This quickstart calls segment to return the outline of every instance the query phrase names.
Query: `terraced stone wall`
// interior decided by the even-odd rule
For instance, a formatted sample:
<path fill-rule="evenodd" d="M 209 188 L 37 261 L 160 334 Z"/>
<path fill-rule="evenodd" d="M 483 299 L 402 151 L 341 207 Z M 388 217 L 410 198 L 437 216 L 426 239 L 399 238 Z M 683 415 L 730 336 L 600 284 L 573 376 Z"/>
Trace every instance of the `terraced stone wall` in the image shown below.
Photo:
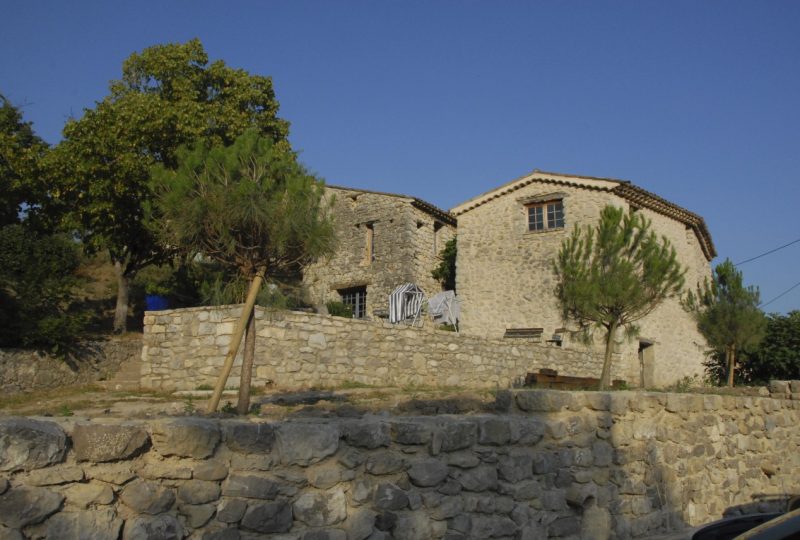
<path fill-rule="evenodd" d="M 125 362 L 133 360 L 138 361 L 141 353 L 142 343 L 138 336 L 130 335 L 122 337 L 115 337 L 105 341 L 84 342 L 75 354 L 65 359 L 36 351 L 16 349 L 0 349 L 0 392 L 4 395 L 9 395 L 59 387 L 72 384 L 86 384 L 111 378 Z"/>
<path fill-rule="evenodd" d="M 381 386 L 427 385 L 432 386 L 459 386 L 469 388 L 507 388 L 524 380 L 526 373 L 545 368 L 556 369 L 562 375 L 598 377 L 602 366 L 601 352 L 591 352 L 584 347 L 566 348 L 527 339 L 488 339 L 438 330 L 427 320 L 421 328 L 290 311 L 273 311 L 256 308 L 257 339 L 253 385 L 269 385 L 274 388 L 293 388 L 313 386 L 334 386 L 350 382 Z M 189 308 L 145 313 L 141 387 L 165 390 L 192 390 L 202 385 L 214 386 L 228 349 L 235 323 L 241 312 L 241 306 L 225 306 L 216 308 Z M 235 387 L 239 385 L 241 354 L 232 371 L 228 384 Z"/>
<path fill-rule="evenodd" d="M 718 518 L 724 513 L 778 506 L 800 491 L 800 402 L 768 398 L 636 393 L 569 393 L 550 391 L 499 392 L 494 414 L 467 416 L 398 417 L 371 415 L 359 417 L 298 417 L 281 420 L 187 417 L 134 421 L 8 418 L 0 420 L 0 538 L 118 539 L 189 538 L 205 539 L 272 538 L 287 540 L 442 539 L 641 538 Z"/>

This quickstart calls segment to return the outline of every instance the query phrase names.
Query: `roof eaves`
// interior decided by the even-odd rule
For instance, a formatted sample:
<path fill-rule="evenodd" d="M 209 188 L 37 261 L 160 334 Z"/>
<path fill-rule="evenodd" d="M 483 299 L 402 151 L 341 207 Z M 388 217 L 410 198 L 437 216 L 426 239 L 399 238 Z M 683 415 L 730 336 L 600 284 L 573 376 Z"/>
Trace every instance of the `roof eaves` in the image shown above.
<path fill-rule="evenodd" d="M 703 218 L 698 215 L 651 192 L 627 182 L 611 191 L 634 204 L 644 207 L 681 222 L 692 228 L 699 240 L 701 248 L 708 261 L 712 260 L 717 254 L 713 241 Z"/>
<path fill-rule="evenodd" d="M 327 184 L 326 187 L 340 190 L 377 195 L 406 199 L 415 207 L 443 221 L 452 226 L 456 226 L 456 219 L 454 215 L 428 202 L 418 198 L 402 194 L 384 192 Z"/>

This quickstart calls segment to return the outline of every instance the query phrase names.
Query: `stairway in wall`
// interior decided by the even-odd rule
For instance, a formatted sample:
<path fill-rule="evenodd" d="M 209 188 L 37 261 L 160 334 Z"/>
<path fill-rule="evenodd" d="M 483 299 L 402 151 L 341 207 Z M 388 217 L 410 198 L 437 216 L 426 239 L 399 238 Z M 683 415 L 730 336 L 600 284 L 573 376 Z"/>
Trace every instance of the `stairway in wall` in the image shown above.
<path fill-rule="evenodd" d="M 121 364 L 120 368 L 114 376 L 108 380 L 98 383 L 108 391 L 131 391 L 140 389 L 141 368 L 142 364 L 140 357 L 133 357 Z"/>

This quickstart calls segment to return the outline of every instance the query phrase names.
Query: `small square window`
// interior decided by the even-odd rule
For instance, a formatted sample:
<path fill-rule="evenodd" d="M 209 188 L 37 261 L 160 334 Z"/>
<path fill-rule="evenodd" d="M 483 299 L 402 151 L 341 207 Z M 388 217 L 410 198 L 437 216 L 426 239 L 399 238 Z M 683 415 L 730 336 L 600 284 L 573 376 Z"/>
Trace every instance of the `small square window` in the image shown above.
<path fill-rule="evenodd" d="M 528 231 L 540 231 L 561 228 L 565 227 L 563 204 L 562 200 L 551 201 L 526 205 L 528 216 Z"/>
<path fill-rule="evenodd" d="M 367 293 L 365 286 L 337 290 L 342 299 L 342 303 L 351 307 L 353 315 L 353 318 L 362 319 L 366 317 L 366 299 Z"/>

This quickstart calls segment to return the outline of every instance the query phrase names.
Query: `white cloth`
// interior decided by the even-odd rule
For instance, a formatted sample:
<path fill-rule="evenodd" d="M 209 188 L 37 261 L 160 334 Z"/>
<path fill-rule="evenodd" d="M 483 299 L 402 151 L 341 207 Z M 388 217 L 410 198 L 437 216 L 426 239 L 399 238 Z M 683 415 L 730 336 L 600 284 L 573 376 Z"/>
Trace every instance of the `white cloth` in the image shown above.
<path fill-rule="evenodd" d="M 434 322 L 441 324 L 449 324 L 456 325 L 460 314 L 460 303 L 454 291 L 444 291 L 435 295 L 428 300 L 428 310 Z"/>

